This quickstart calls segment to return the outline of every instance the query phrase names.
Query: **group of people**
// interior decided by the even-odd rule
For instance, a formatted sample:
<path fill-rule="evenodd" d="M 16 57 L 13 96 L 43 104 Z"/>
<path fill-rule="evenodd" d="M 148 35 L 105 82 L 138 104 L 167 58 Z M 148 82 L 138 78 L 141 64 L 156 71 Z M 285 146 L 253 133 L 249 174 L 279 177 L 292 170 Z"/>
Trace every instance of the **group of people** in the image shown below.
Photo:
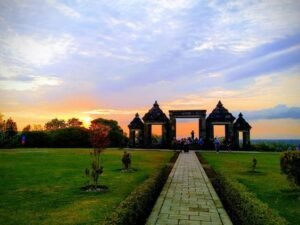
<path fill-rule="evenodd" d="M 219 137 L 215 137 L 213 142 L 215 149 L 215 150 L 218 154 L 220 150 L 221 144 L 220 140 L 217 138 Z M 222 143 L 225 147 L 225 148 L 227 151 L 231 151 L 232 145 L 230 140 L 224 140 L 224 143 Z"/>
<path fill-rule="evenodd" d="M 173 149 L 175 150 L 179 149 L 181 151 L 188 152 L 192 146 L 195 149 L 203 150 L 205 148 L 205 143 L 203 138 L 201 136 L 198 140 L 197 136 L 195 139 L 194 137 L 194 133 L 192 130 L 191 135 L 191 137 L 186 138 L 182 138 L 178 140 L 175 137 L 172 143 Z M 218 137 L 216 137 L 209 143 L 209 146 L 206 146 L 206 148 L 210 146 L 210 144 L 212 141 L 216 152 L 219 153 L 220 150 L 222 145 L 222 150 L 224 147 L 227 151 L 231 151 L 232 145 L 232 144 L 230 140 L 225 140 L 221 142 Z"/>
<path fill-rule="evenodd" d="M 175 150 L 179 149 L 180 150 L 186 152 L 188 152 L 191 146 L 197 147 L 199 149 L 203 149 L 204 144 L 204 140 L 201 138 L 195 138 L 190 137 L 186 138 L 182 138 L 178 140 L 174 138 L 172 145 Z"/>

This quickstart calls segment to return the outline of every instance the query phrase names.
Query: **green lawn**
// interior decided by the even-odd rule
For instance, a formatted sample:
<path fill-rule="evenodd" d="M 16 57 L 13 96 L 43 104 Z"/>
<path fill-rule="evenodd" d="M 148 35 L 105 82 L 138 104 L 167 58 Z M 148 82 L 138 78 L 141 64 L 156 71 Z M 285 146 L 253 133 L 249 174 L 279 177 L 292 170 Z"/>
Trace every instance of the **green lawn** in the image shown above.
<path fill-rule="evenodd" d="M 249 191 L 255 193 L 259 199 L 268 204 L 270 208 L 274 209 L 292 225 L 300 224 L 300 189 L 292 186 L 290 184 L 287 180 L 285 175 L 281 174 L 280 169 L 280 153 L 226 153 L 215 154 L 217 153 L 203 153 L 201 154 L 215 170 L 220 172 L 231 179 L 241 183 L 247 187 Z M 257 160 L 257 172 L 255 173 L 251 172 L 252 159 L 255 156 Z"/>
<path fill-rule="evenodd" d="M 162 167 L 170 159 L 173 154 L 172 152 L 145 151 L 135 151 L 131 152 L 132 158 L 132 167 L 138 170 L 133 173 L 123 173 L 119 171 L 122 167 L 121 162 L 123 151 L 114 150 L 110 149 L 105 151 L 102 158 L 104 165 L 104 172 L 100 179 L 100 184 L 107 185 L 110 189 L 104 193 L 87 193 L 80 190 L 80 187 L 86 183 L 87 179 L 84 174 L 84 169 L 90 165 L 89 149 L 17 149 L 13 150 L 0 150 L 0 224 L 10 225 L 11 224 L 17 225 L 28 224 L 98 224 L 124 199 L 140 184 L 144 181 L 155 171 Z"/>

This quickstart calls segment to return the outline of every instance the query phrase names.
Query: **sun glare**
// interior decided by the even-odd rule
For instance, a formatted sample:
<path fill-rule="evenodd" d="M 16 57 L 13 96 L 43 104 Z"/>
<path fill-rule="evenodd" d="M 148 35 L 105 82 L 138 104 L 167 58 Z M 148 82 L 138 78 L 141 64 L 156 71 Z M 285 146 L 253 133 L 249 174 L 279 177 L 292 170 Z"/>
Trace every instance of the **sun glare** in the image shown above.
<path fill-rule="evenodd" d="M 83 123 L 83 126 L 87 128 L 89 128 L 90 124 L 92 120 L 92 118 L 90 117 L 82 117 L 81 119 Z"/>

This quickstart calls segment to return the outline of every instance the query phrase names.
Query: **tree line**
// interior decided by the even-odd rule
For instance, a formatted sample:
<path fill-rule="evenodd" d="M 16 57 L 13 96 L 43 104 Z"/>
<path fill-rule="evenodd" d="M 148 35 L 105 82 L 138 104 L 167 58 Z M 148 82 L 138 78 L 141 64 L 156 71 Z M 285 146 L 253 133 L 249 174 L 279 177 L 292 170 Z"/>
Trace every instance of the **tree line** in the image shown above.
<path fill-rule="evenodd" d="M 90 130 L 82 126 L 84 123 L 77 118 L 73 118 L 66 120 L 55 118 L 45 123 L 44 128 L 40 125 L 28 125 L 23 128 L 23 130 L 19 132 L 17 128 L 17 123 L 11 118 L 4 120 L 2 114 L 0 114 L 0 148 L 32 147 L 67 147 L 71 148 L 80 147 L 91 147 L 90 136 Z M 127 145 L 128 139 L 117 121 L 100 118 L 91 121 L 91 125 L 96 124 L 101 124 L 110 128 L 110 131 L 108 135 L 109 139 L 109 147 L 123 147 Z"/>

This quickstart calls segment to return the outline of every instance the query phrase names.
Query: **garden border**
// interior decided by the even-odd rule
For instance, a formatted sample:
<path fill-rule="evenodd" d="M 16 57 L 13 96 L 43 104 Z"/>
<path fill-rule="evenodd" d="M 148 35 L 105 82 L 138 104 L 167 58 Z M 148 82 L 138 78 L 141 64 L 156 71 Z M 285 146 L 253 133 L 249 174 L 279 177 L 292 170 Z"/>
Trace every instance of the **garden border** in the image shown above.
<path fill-rule="evenodd" d="M 174 152 L 174 154 L 168 163 L 157 172 L 149 178 L 142 184 L 137 187 L 126 199 L 122 201 L 112 214 L 105 219 L 103 225 L 125 225 L 123 224 L 138 225 L 145 224 L 147 219 L 150 214 L 159 195 L 163 187 L 166 182 L 171 171 L 179 155 L 179 152 Z"/>
<path fill-rule="evenodd" d="M 287 221 L 282 217 L 278 215 L 275 211 L 268 207 L 268 205 L 264 203 L 256 197 L 254 193 L 249 192 L 245 186 L 237 182 L 232 181 L 227 178 L 222 174 L 214 171 L 207 161 L 197 152 L 197 156 L 203 167 L 212 184 L 220 198 L 229 216 L 234 224 L 239 225 L 288 225 Z"/>

